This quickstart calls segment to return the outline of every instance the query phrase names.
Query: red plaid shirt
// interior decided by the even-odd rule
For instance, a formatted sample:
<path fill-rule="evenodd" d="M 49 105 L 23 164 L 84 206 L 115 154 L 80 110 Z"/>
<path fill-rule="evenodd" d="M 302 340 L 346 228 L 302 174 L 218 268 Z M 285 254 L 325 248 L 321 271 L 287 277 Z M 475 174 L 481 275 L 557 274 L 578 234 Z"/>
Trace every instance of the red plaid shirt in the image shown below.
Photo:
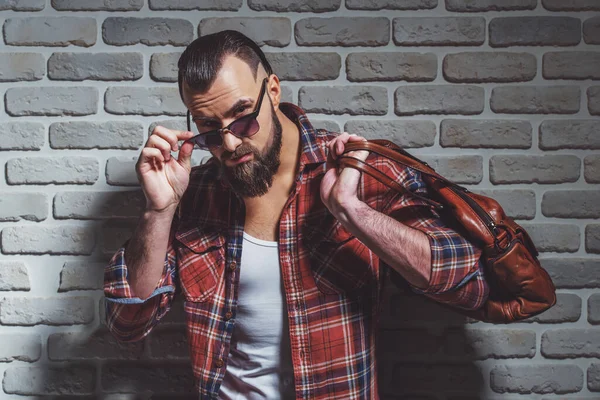
<path fill-rule="evenodd" d="M 280 108 L 300 129 L 302 151 L 295 186 L 283 210 L 279 225 L 279 257 L 286 298 L 296 394 L 297 399 L 378 398 L 375 346 L 382 285 L 388 273 L 397 274 L 341 225 L 322 203 L 319 192 L 328 150 L 325 143 L 337 134 L 314 129 L 301 109 L 287 102 Z M 174 220 L 162 277 L 151 297 L 143 301 L 135 297 L 128 283 L 123 247 L 116 253 L 105 270 L 105 289 L 108 328 L 121 341 L 135 341 L 145 337 L 169 310 L 176 289 L 183 293 L 193 371 L 200 399 L 217 398 L 227 365 L 231 338 L 236 322 L 236 315 L 244 223 L 244 202 L 217 179 L 218 165 L 213 160 L 192 169 L 190 183 Z M 425 233 L 431 244 L 432 274 L 428 289 L 414 290 L 440 302 L 467 309 L 479 308 L 487 298 L 488 286 L 483 278 L 479 262 L 481 252 L 453 230 L 445 226 L 431 207 L 422 201 L 390 190 L 367 175 L 362 175 L 358 197 L 371 207 Z M 367 162 L 391 176 L 415 192 L 426 195 L 426 187 L 417 172 L 396 165 L 376 155 L 370 155 Z"/>

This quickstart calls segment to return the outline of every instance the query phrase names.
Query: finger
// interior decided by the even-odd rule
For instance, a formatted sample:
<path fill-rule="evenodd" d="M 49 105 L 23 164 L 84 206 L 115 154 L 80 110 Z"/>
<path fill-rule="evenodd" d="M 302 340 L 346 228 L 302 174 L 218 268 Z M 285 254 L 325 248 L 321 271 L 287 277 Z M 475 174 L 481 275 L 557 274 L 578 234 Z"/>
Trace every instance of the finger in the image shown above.
<path fill-rule="evenodd" d="M 191 156 L 193 151 L 194 145 L 192 142 L 186 142 L 181 145 L 179 152 L 177 161 L 185 168 L 188 172 L 191 171 Z"/>
<path fill-rule="evenodd" d="M 363 161 L 367 158 L 368 154 L 368 151 L 351 151 L 346 155 L 357 158 Z M 348 142 L 354 142 L 367 141 L 367 139 L 361 136 L 359 136 L 355 134 L 350 134 Z"/>
<path fill-rule="evenodd" d="M 329 154 L 332 158 L 334 161 L 337 158 L 334 149 L 336 144 L 336 140 L 329 145 Z"/>
<path fill-rule="evenodd" d="M 177 138 L 177 145 L 180 146 L 188 140 L 194 137 L 194 133 L 190 131 L 184 131 L 172 130 L 175 134 Z M 176 145 L 176 149 L 177 151 L 177 147 Z"/>
<path fill-rule="evenodd" d="M 154 130 L 153 132 L 153 136 L 156 136 L 161 138 L 167 142 L 169 144 L 172 151 L 177 151 L 178 142 L 177 136 L 174 131 L 168 129 L 161 126 L 157 126 Z"/>
<path fill-rule="evenodd" d="M 188 139 L 193 136 L 193 133 L 188 131 L 182 131 L 169 129 L 162 126 L 156 126 L 152 134 L 160 137 L 166 141 L 171 147 L 172 151 L 178 151 L 178 140 L 184 140 Z"/>
<path fill-rule="evenodd" d="M 336 155 L 338 155 L 342 154 L 343 150 L 345 146 L 344 145 L 345 143 L 341 140 L 336 143 Z"/>
<path fill-rule="evenodd" d="M 339 177 L 340 181 L 352 188 L 357 188 L 361 176 L 361 172 L 355 168 L 349 167 L 341 166 L 339 173 Z M 351 157 L 356 158 L 362 161 L 365 161 L 368 155 L 368 151 L 352 151 L 348 152 L 347 156 Z"/>
<path fill-rule="evenodd" d="M 337 137 L 328 142 L 327 146 L 328 148 L 328 152 L 335 161 L 335 154 L 334 149 L 337 142 Z"/>
<path fill-rule="evenodd" d="M 335 159 L 331 151 L 329 151 L 326 161 L 326 171 L 336 167 Z"/>
<path fill-rule="evenodd" d="M 351 151 L 347 153 L 348 158 L 349 157 L 352 157 L 358 159 L 362 161 L 364 161 L 368 158 L 369 152 L 364 150 L 359 150 L 361 151 Z"/>
<path fill-rule="evenodd" d="M 355 135 L 357 134 L 353 134 L 349 136 L 349 141 L 355 142 L 360 141 L 367 141 L 367 139 L 361 136 Z"/>
<path fill-rule="evenodd" d="M 360 151 L 355 151 L 351 152 L 352 154 L 349 153 L 349 155 L 358 159 L 362 161 L 364 161 L 368 158 L 369 152 L 367 151 L 362 150 Z"/>
<path fill-rule="evenodd" d="M 170 144 L 166 140 L 161 137 L 157 135 L 152 135 L 149 139 L 147 143 L 147 147 L 153 147 L 159 149 L 162 153 L 164 157 L 165 161 L 169 161 L 171 157 L 171 153 L 170 153 L 172 149 Z"/>
<path fill-rule="evenodd" d="M 349 168 L 343 168 L 339 173 L 338 177 L 340 182 L 344 182 L 342 184 L 354 190 L 357 190 L 361 175 L 361 173 L 358 169 L 347 167 Z"/>
<path fill-rule="evenodd" d="M 343 144 L 347 143 L 350 137 L 350 134 L 346 132 L 343 133 L 343 134 L 338 137 L 338 142 L 342 142 Z"/>
<path fill-rule="evenodd" d="M 142 164 L 146 163 L 154 165 L 155 162 L 164 163 L 164 157 L 162 153 L 159 149 L 152 147 L 146 147 L 142 149 L 140 157 L 138 161 L 138 166 Z"/>
<path fill-rule="evenodd" d="M 332 168 L 327 171 L 323 177 L 321 183 L 320 191 L 321 197 L 322 202 L 327 205 L 329 201 L 329 198 L 332 188 L 335 184 L 338 178 L 339 174 L 336 168 Z"/>
<path fill-rule="evenodd" d="M 337 143 L 342 143 L 341 147 L 343 151 L 344 145 L 348 140 L 350 136 L 351 135 L 347 132 L 343 132 L 327 143 L 327 144 L 329 148 L 329 153 L 332 154 L 333 158 L 336 159 L 338 154 L 342 154 L 339 151 L 339 146 L 341 146 Z"/>
<path fill-rule="evenodd" d="M 355 140 L 356 134 L 350 134 L 347 132 L 345 132 L 339 136 L 336 145 L 335 150 L 336 156 L 340 155 L 344 152 L 345 146 L 345 144 L 349 142 L 350 141 Z"/>

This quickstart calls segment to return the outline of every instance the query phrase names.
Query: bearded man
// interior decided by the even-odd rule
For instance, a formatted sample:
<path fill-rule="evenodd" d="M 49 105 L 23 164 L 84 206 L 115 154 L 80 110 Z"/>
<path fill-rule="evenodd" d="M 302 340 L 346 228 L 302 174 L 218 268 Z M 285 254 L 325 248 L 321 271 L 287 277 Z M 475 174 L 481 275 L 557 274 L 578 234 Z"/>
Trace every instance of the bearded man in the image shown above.
<path fill-rule="evenodd" d="M 377 399 L 378 395 L 375 350 L 382 286 L 392 273 L 406 282 L 413 291 L 462 309 L 475 309 L 483 305 L 489 293 L 480 262 L 481 251 L 444 223 L 432 207 L 421 199 L 394 191 L 352 168 L 338 169 L 335 161 L 349 141 L 366 140 L 358 136 L 314 128 L 301 108 L 281 101 L 281 85 L 261 49 L 247 37 L 235 31 L 225 31 L 199 38 L 189 45 L 179 60 L 179 91 L 188 112 L 188 131 L 178 131 L 156 126 L 141 153 L 135 169 L 148 202 L 134 233 L 107 265 L 104 283 L 109 330 L 123 342 L 143 339 L 170 309 L 175 292 L 183 294 L 191 358 L 199 398 L 242 399 Z M 400 167 L 374 154 L 361 151 L 353 155 L 387 174 L 416 194 L 427 196 L 427 189 L 418 171 Z M 212 158 L 204 164 L 191 168 L 191 152 L 197 147 L 211 151 Z"/>

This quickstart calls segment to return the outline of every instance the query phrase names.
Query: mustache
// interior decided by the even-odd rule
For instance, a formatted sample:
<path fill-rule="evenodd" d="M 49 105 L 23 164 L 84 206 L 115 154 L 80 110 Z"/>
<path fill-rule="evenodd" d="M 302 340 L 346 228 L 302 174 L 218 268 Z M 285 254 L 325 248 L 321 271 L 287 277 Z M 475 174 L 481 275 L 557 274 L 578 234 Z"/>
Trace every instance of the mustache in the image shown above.
<path fill-rule="evenodd" d="M 253 148 L 252 148 L 248 146 L 240 146 L 232 153 L 228 153 L 228 155 L 223 158 L 230 159 L 236 159 L 244 156 L 250 153 L 256 153 Z"/>

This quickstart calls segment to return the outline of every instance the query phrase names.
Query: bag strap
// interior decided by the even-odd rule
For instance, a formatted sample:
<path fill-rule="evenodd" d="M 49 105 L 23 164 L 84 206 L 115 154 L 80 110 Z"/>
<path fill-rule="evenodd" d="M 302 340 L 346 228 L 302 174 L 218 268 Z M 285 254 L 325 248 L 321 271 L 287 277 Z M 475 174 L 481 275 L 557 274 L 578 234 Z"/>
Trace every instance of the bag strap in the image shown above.
<path fill-rule="evenodd" d="M 357 151 L 364 150 L 376 153 L 418 171 L 442 182 L 448 185 L 458 187 L 458 185 L 450 181 L 446 178 L 440 175 L 425 162 L 413 156 L 392 142 L 387 140 L 380 139 L 378 140 L 372 140 L 356 142 L 346 143 L 344 153 L 352 151 Z"/>
<path fill-rule="evenodd" d="M 440 210 L 445 207 L 441 204 L 432 200 L 410 191 L 377 169 L 354 157 L 342 155 L 338 157 L 339 166 L 352 167 L 372 176 L 374 178 L 385 185 L 402 193 L 406 193 L 415 197 L 431 205 L 435 208 Z"/>

